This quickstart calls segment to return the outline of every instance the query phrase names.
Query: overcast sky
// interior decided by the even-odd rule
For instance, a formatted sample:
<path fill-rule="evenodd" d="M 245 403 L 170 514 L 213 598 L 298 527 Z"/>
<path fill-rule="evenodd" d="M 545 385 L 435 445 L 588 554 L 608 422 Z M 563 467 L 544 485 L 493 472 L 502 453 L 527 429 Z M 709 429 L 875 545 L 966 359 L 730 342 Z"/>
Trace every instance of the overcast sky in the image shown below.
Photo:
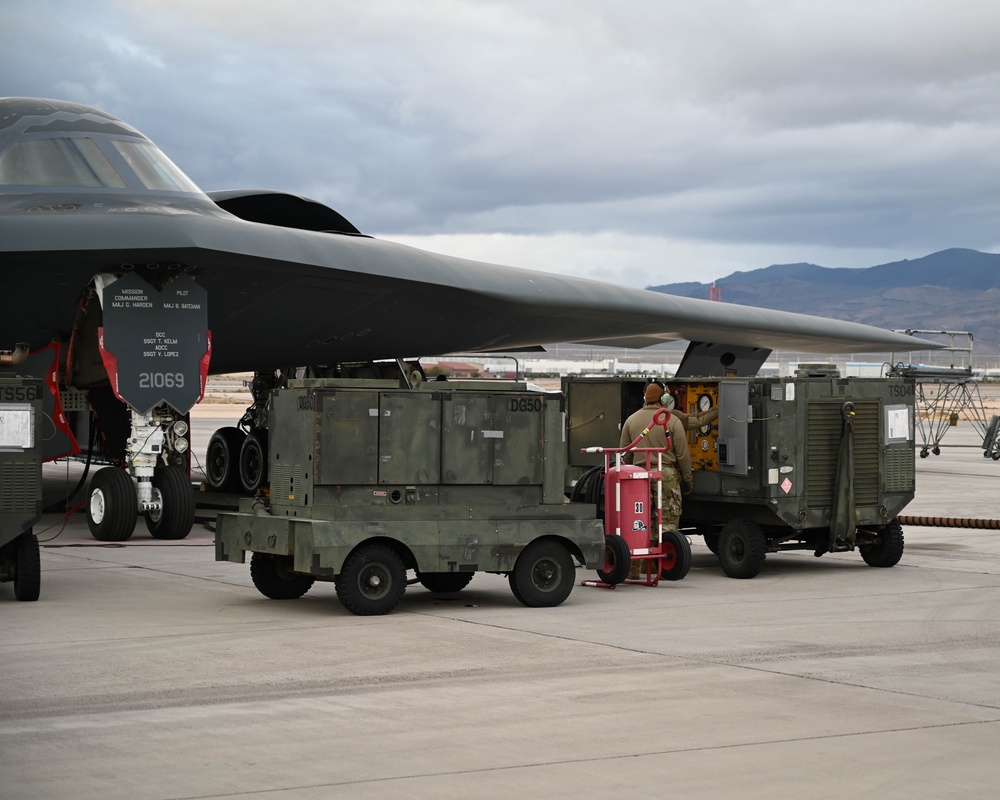
<path fill-rule="evenodd" d="M 1000 251 L 1000 5 L 994 0 L 745 0 L 67 0 L 0 0 L 0 95 L 60 98 L 89 104 L 120 117 L 150 136 L 202 189 L 273 188 L 308 196 L 334 207 L 366 233 L 460 256 L 640 286 L 715 278 L 776 263 L 808 261 L 831 267 L 869 266 L 955 247 Z"/>

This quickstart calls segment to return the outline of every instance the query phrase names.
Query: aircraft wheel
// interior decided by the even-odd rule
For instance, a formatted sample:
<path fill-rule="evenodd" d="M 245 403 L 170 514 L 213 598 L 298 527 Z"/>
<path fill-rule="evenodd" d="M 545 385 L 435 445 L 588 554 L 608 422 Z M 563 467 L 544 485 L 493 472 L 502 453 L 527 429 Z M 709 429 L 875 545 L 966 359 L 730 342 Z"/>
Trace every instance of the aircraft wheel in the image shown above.
<path fill-rule="evenodd" d="M 242 444 L 239 457 L 239 477 L 244 491 L 253 494 L 267 482 L 268 456 L 266 431 L 256 431 L 247 435 Z"/>
<path fill-rule="evenodd" d="M 610 534 L 605 534 L 605 551 L 604 566 L 596 571 L 600 579 L 605 583 L 614 585 L 624 582 L 628 577 L 630 567 L 631 555 L 628 544 L 621 536 Z"/>
<path fill-rule="evenodd" d="M 146 527 L 154 538 L 166 540 L 177 540 L 185 538 L 190 532 L 193 526 L 195 514 L 195 501 L 190 481 L 186 471 L 177 466 L 161 466 L 155 470 L 152 485 L 153 500 L 160 500 L 161 508 L 145 512 Z"/>
<path fill-rule="evenodd" d="M 93 537 L 100 541 L 118 542 L 128 540 L 134 531 L 138 515 L 138 509 L 135 486 L 130 476 L 125 470 L 115 467 L 106 467 L 99 470 L 91 480 L 87 511 L 88 526 Z"/>
<path fill-rule="evenodd" d="M 358 547 L 345 561 L 341 572 L 335 579 L 336 592 L 342 604 L 352 613 L 359 615 L 384 615 L 392 611 L 404 596 L 406 582 L 406 572 L 404 564 L 395 551 L 383 544 L 371 543 Z"/>
<path fill-rule="evenodd" d="M 254 552 L 251 559 L 250 574 L 255 587 L 266 597 L 277 600 L 298 599 L 308 592 L 315 580 L 312 576 L 295 572 L 292 568 L 292 558 L 288 556 L 275 556 L 264 553 Z"/>
<path fill-rule="evenodd" d="M 429 591 L 439 593 L 449 593 L 461 591 L 470 583 L 475 573 L 471 572 L 417 572 L 416 575 L 419 582 Z"/>
<path fill-rule="evenodd" d="M 15 598 L 19 601 L 37 601 L 40 593 L 40 559 L 37 538 L 32 532 L 28 531 L 21 534 L 16 541 L 16 546 L 14 582 L 14 590 Z"/>
<path fill-rule="evenodd" d="M 719 553 L 720 561 L 725 574 L 732 578 L 745 579 L 752 578 L 759 574 L 766 556 L 766 539 L 758 524 L 746 519 L 736 518 L 728 521 L 720 532 Z"/>
<path fill-rule="evenodd" d="M 864 540 L 869 537 L 859 537 L 858 546 L 862 557 L 869 566 L 885 568 L 895 566 L 901 559 L 904 548 L 904 536 L 902 528 L 898 520 L 894 520 L 881 529 L 877 538 L 873 543 L 865 545 Z"/>
<path fill-rule="evenodd" d="M 509 574 L 508 579 L 515 597 L 528 607 L 551 607 L 560 605 L 570 594 L 575 582 L 575 568 L 572 556 L 563 544 L 549 540 L 536 540 L 524 548 L 516 562 L 513 571 Z"/>
<path fill-rule="evenodd" d="M 239 470 L 241 448 L 246 436 L 245 432 L 235 427 L 224 427 L 215 431 L 210 440 L 206 456 L 206 481 L 213 490 L 223 492 L 239 492 L 242 487 Z"/>
<path fill-rule="evenodd" d="M 670 581 L 682 580 L 688 573 L 691 567 L 692 557 L 690 544 L 685 536 L 677 531 L 665 531 L 662 538 L 662 546 L 663 554 L 660 559 L 661 573 L 661 578 Z"/>

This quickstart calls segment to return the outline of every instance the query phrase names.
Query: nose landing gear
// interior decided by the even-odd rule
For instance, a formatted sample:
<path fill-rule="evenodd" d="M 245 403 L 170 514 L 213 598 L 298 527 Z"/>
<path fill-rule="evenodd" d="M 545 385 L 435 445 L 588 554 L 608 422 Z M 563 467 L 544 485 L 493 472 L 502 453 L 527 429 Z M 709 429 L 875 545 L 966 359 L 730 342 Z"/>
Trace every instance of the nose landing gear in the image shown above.
<path fill-rule="evenodd" d="M 126 541 L 133 535 L 139 512 L 144 513 L 147 529 L 155 539 L 184 539 L 193 527 L 195 511 L 194 497 L 186 469 L 172 462 L 183 461 L 189 445 L 186 438 L 187 424 L 168 409 L 162 408 L 144 415 L 132 409 L 132 434 L 126 443 L 126 468 L 106 467 L 98 471 L 92 479 L 86 507 L 88 526 L 94 538 L 100 541 L 117 542 Z"/>

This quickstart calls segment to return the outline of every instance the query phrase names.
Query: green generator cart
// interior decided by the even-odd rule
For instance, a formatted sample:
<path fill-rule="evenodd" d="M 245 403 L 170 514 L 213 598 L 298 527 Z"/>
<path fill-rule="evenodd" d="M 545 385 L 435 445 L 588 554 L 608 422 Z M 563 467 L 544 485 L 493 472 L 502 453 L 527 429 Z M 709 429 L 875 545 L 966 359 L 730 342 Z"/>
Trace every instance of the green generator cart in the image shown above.
<path fill-rule="evenodd" d="M 42 382 L 34 378 L 24 378 L 0 373 L 0 484 L 3 488 L 0 498 L 0 582 L 13 582 L 15 599 L 22 601 L 37 601 L 40 591 L 40 560 L 38 543 L 32 529 L 41 515 L 41 446 L 38 420 L 42 419 Z"/>
<path fill-rule="evenodd" d="M 684 498 L 681 528 L 704 539 L 730 577 L 751 578 L 759 573 L 768 552 L 805 548 L 817 554 L 857 550 L 868 565 L 889 568 L 901 560 L 904 534 L 896 519 L 915 493 L 914 383 L 904 378 L 844 378 L 832 370 L 818 369 L 796 377 L 773 377 L 667 380 L 666 403 L 676 409 L 694 415 L 717 409 L 717 420 L 690 427 L 687 433 L 694 471 L 694 493 Z M 569 475 L 576 496 L 594 497 L 596 458 L 579 450 L 596 444 L 617 445 L 620 422 L 641 405 L 645 378 L 569 378 L 563 381 L 568 403 Z"/>
<path fill-rule="evenodd" d="M 426 382 L 410 389 L 388 380 L 311 379 L 291 381 L 273 393 L 270 413 L 270 498 L 243 498 L 238 513 L 219 513 L 216 532 L 216 560 L 242 563 L 251 552 L 250 576 L 261 594 L 274 599 L 299 598 L 317 581 L 333 581 L 340 602 L 355 615 L 388 614 L 402 598 L 410 569 L 418 582 L 431 591 L 459 591 L 480 571 L 507 575 L 513 595 L 527 607 L 556 606 L 564 601 L 576 583 L 576 562 L 593 569 L 602 567 L 605 550 L 604 530 L 593 505 L 567 503 L 563 492 L 566 461 L 563 395 L 530 390 L 525 383 L 508 381 Z"/>

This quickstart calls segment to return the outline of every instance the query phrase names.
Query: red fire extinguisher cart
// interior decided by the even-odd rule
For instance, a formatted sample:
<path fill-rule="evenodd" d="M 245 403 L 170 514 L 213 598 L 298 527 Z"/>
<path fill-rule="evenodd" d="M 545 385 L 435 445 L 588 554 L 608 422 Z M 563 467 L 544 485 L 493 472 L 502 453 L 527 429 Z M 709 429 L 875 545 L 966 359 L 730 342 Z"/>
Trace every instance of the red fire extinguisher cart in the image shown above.
<path fill-rule="evenodd" d="M 665 538 L 662 529 L 662 454 L 670 450 L 670 438 L 666 448 L 641 448 L 637 446 L 653 427 L 661 426 L 666 430 L 670 412 L 665 408 L 657 411 L 650 426 L 626 448 L 587 448 L 584 452 L 599 452 L 604 454 L 604 473 L 606 552 L 604 567 L 598 571 L 599 581 L 583 581 L 582 585 L 611 588 L 620 583 L 631 583 L 656 587 L 662 575 L 673 574 L 679 558 L 690 560 L 686 539 L 672 530 Z M 645 464 L 641 465 L 622 464 L 622 455 L 628 452 L 643 454 Z M 632 560 L 641 561 L 640 578 L 631 580 L 628 576 Z M 655 521 L 651 519 L 651 492 L 654 480 L 657 493 Z"/>

